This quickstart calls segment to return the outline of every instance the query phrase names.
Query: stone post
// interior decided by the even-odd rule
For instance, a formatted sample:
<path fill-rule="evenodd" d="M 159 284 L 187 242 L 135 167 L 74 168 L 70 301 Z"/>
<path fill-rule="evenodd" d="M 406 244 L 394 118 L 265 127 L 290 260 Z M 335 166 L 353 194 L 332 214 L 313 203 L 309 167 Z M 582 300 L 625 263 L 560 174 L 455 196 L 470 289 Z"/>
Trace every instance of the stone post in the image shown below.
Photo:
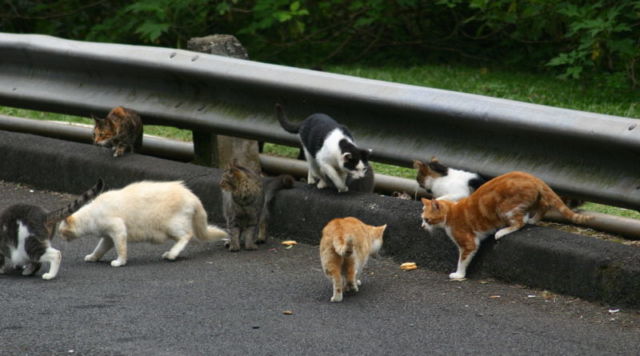
<path fill-rule="evenodd" d="M 238 163 L 259 173 L 261 169 L 259 158 L 258 142 L 256 141 L 224 136 L 219 136 L 212 133 L 199 133 L 193 132 L 194 151 L 196 156 L 195 163 L 203 165 L 216 167 L 225 168 L 231 160 L 236 159 Z M 187 44 L 187 49 L 193 51 L 242 59 L 248 59 L 248 55 L 245 49 L 235 36 L 229 35 L 223 35 L 217 34 L 204 37 L 199 37 L 191 38 Z"/>

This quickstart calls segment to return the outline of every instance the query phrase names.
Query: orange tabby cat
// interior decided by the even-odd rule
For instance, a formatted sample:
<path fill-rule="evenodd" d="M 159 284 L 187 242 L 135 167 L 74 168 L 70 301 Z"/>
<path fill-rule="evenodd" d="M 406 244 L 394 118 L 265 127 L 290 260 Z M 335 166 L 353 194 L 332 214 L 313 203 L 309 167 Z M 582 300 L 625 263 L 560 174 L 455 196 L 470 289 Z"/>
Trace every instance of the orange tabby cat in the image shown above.
<path fill-rule="evenodd" d="M 495 231 L 496 240 L 523 227 L 527 222 L 534 223 L 538 222 L 548 210 L 555 209 L 568 219 L 575 223 L 583 223 L 593 217 L 575 213 L 569 209 L 547 184 L 532 175 L 522 172 L 511 172 L 492 179 L 483 185 L 471 195 L 455 203 L 447 200 L 433 200 L 423 199 L 422 227 L 429 231 L 434 227 L 443 227 L 450 238 L 455 242 L 459 249 L 459 259 L 456 272 L 450 274 L 449 278 L 460 280 L 465 278 L 467 267 L 477 251 L 482 240 Z"/>
<path fill-rule="evenodd" d="M 383 244 L 383 234 L 387 225 L 375 226 L 367 225 L 355 217 L 335 218 L 323 228 L 320 246 L 320 256 L 323 269 L 328 278 L 333 281 L 333 295 L 330 302 L 341 302 L 343 298 L 343 291 L 353 290 L 357 292 L 361 281 L 356 278 L 362 271 L 370 255 L 376 255 Z"/>

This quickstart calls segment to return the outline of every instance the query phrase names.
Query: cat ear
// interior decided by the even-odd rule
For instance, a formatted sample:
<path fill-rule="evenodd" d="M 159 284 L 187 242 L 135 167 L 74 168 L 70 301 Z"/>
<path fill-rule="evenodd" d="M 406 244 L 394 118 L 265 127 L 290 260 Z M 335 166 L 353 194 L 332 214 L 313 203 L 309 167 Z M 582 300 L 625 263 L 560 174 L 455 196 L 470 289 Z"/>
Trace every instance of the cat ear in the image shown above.
<path fill-rule="evenodd" d="M 97 122 L 102 121 L 105 119 L 101 117 L 97 117 L 92 114 L 90 116 L 93 120 Z"/>
<path fill-rule="evenodd" d="M 352 156 L 353 155 L 349 152 L 346 152 L 342 154 L 342 158 L 343 162 L 346 162 L 350 160 Z"/>
<path fill-rule="evenodd" d="M 431 205 L 434 210 L 440 210 L 440 206 L 439 202 L 436 199 L 432 199 L 434 200 L 431 200 Z"/>
<path fill-rule="evenodd" d="M 426 198 L 421 198 L 421 200 L 424 206 L 428 205 L 430 204 L 430 200 Z"/>
<path fill-rule="evenodd" d="M 364 161 L 368 161 L 369 157 L 369 156 L 372 151 L 371 149 L 362 149 L 360 152 L 361 156 L 361 160 Z"/>
<path fill-rule="evenodd" d="M 436 156 L 432 156 L 431 161 L 432 162 L 439 162 Z"/>

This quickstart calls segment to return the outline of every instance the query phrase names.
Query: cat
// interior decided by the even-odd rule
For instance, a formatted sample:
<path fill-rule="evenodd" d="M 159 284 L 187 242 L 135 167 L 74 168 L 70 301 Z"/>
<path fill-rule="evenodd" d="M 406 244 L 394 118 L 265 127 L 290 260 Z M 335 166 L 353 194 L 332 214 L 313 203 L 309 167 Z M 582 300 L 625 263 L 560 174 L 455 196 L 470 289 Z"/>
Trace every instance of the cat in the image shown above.
<path fill-rule="evenodd" d="M 467 267 L 477 251 L 482 240 L 494 232 L 496 240 L 523 227 L 527 223 L 537 223 L 549 209 L 555 209 L 572 222 L 582 224 L 593 217 L 575 213 L 570 210 L 550 187 L 540 179 L 527 173 L 515 171 L 499 176 L 489 181 L 468 197 L 456 202 L 445 200 L 430 200 L 423 197 L 422 227 L 430 232 L 436 227 L 443 227 L 447 234 L 458 247 L 459 251 L 459 259 L 456 272 L 449 274 L 450 279 L 461 280 L 465 278 Z"/>
<path fill-rule="evenodd" d="M 325 274 L 333 282 L 333 293 L 330 302 L 341 302 L 343 298 L 343 292 L 351 290 L 357 292 L 361 282 L 358 278 L 371 255 L 376 257 L 383 243 L 383 235 L 387 225 L 377 226 L 368 225 L 353 217 L 332 219 L 323 229 L 319 248 L 322 267 Z"/>
<path fill-rule="evenodd" d="M 120 157 L 127 151 L 134 152 L 134 147 L 137 152 L 141 148 L 143 136 L 143 123 L 138 113 L 133 110 L 118 106 L 111 110 L 106 118 L 94 118 L 95 124 L 93 132 L 93 142 L 97 145 L 112 148 L 114 157 Z"/>
<path fill-rule="evenodd" d="M 13 205 L 4 210 L 0 216 L 0 273 L 4 273 L 11 269 L 23 268 L 22 274 L 26 276 L 34 275 L 40 268 L 42 263 L 49 263 L 49 271 L 42 275 L 42 279 L 49 280 L 55 278 L 58 273 L 62 257 L 60 251 L 51 246 L 51 240 L 57 223 L 76 211 L 100 193 L 104 186 L 104 182 L 100 178 L 95 186 L 81 195 L 80 197 L 64 208 L 48 213 L 39 206 L 20 204 Z"/>
<path fill-rule="evenodd" d="M 276 104 L 276 113 L 281 126 L 288 132 L 298 134 L 309 166 L 307 182 L 321 189 L 329 186 L 328 181 L 332 183 L 340 193 L 349 191 L 347 183 L 348 176 L 356 180 L 366 177 L 366 171 L 371 169 L 368 163 L 370 150 L 361 149 L 357 147 L 350 131 L 344 126 L 339 124 L 328 115 L 319 113 L 313 114 L 300 123 L 296 124 L 288 121 L 283 108 L 280 104 Z"/>
<path fill-rule="evenodd" d="M 468 196 L 489 180 L 488 178 L 477 173 L 473 173 L 444 166 L 433 156 L 429 164 L 415 159 L 413 167 L 418 170 L 416 179 L 419 185 L 435 198 L 439 200 L 445 200 L 456 201 Z M 584 204 L 584 200 L 577 199 L 564 196 L 559 196 L 562 200 L 569 208 L 573 210 Z"/>
<path fill-rule="evenodd" d="M 162 258 L 174 261 L 194 236 L 203 241 L 214 241 L 227 237 L 227 232 L 207 223 L 207 214 L 200 201 L 181 181 L 163 182 L 143 181 L 130 184 L 122 189 L 105 192 L 70 216 L 65 219 L 59 224 L 58 233 L 63 240 L 69 241 L 82 236 L 93 236 L 100 237 L 99 243 L 91 254 L 85 256 L 84 260 L 88 262 L 96 262 L 115 245 L 117 258 L 111 261 L 111 266 L 115 267 L 124 266 L 127 262 L 127 242 L 141 242 L 162 243 L 170 239 L 177 241 L 170 250 L 163 254 Z"/>
<path fill-rule="evenodd" d="M 468 196 L 476 190 L 488 180 L 478 174 L 443 166 L 436 157 L 432 157 L 431 161 L 427 163 L 421 161 L 415 160 L 413 167 L 418 170 L 416 179 L 419 185 L 423 188 L 435 198 L 439 200 L 444 200 L 457 201 Z"/>
<path fill-rule="evenodd" d="M 241 240 L 244 240 L 244 247 L 248 250 L 255 250 L 257 247 L 256 243 L 265 243 L 267 236 L 267 223 L 269 215 L 269 203 L 280 189 L 289 189 L 294 185 L 292 176 L 285 175 L 269 178 L 263 183 L 261 176 L 250 169 L 240 165 L 234 159 L 223 173 L 220 183 L 223 199 L 223 211 L 230 236 L 230 240 L 228 245 L 229 251 L 239 251 Z"/>

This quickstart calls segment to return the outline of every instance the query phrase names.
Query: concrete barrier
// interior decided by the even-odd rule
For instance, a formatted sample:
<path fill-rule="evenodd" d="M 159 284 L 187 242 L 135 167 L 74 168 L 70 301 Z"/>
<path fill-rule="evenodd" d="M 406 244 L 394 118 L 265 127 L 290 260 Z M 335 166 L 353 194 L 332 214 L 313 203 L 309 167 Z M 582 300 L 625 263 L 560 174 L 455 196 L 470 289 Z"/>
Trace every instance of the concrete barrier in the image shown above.
<path fill-rule="evenodd" d="M 538 226 L 529 226 L 497 242 L 492 239 L 486 240 L 469 268 L 469 278 L 493 277 L 507 282 L 516 283 L 615 305 L 640 307 L 640 249 Z M 98 177 L 103 177 L 110 188 L 118 188 L 139 180 L 185 180 L 188 186 L 201 198 L 213 222 L 222 224 L 221 196 L 218 186 L 220 170 L 129 153 L 121 158 L 113 158 L 105 148 L 25 134 L 0 131 L 0 179 L 29 185 L 39 188 L 78 194 L 94 184 Z M 415 261 L 421 267 L 443 272 L 443 280 L 454 270 L 457 259 L 457 249 L 442 230 L 430 235 L 420 228 L 421 203 L 372 194 L 354 193 L 340 194 L 327 190 L 319 190 L 297 183 L 294 189 L 279 192 L 274 202 L 270 223 L 270 236 L 315 244 L 319 241 L 322 227 L 333 217 L 355 216 L 370 224 L 388 224 L 384 246 L 385 254 L 400 262 Z"/>

